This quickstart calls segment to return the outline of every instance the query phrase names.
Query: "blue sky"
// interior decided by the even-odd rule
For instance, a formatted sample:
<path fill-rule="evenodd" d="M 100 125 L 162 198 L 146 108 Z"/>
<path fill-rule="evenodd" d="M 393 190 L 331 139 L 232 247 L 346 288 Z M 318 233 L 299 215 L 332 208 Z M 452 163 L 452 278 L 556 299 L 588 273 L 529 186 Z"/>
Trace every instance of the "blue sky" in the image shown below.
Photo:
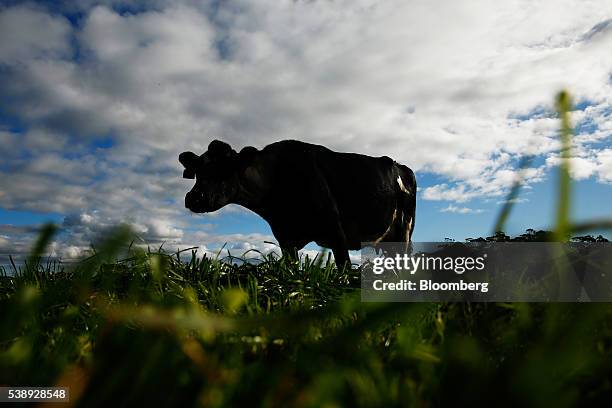
<path fill-rule="evenodd" d="M 608 203 L 612 201 L 612 53 L 612 6 L 609 2 L 551 1 L 464 2 L 380 1 L 369 0 L 326 2 L 259 1 L 159 1 L 0 2 L 0 155 L 0 254 L 27 252 L 37 226 L 49 220 L 63 227 L 51 251 L 67 259 L 84 254 L 94 238 L 119 222 L 129 222 L 145 243 L 175 248 L 194 246 L 212 252 L 225 243 L 235 252 L 251 249 L 271 250 L 273 238 L 266 223 L 250 212 L 233 205 L 211 215 L 194 215 L 185 211 L 182 201 L 193 181 L 182 179 L 177 154 L 187 149 L 202 153 L 213 138 L 227 141 L 237 150 L 249 144 L 260 148 L 279 139 L 297 139 L 325 145 L 336 150 L 391 157 L 416 170 L 419 187 L 415 240 L 461 239 L 489 234 L 504 197 L 517 175 L 516 164 L 526 153 L 536 157 L 525 174 L 526 185 L 510 218 L 508 232 L 517 234 L 528 228 L 548 228 L 553 221 L 559 125 L 551 105 L 558 90 L 568 88 L 576 101 L 572 119 L 576 128 L 572 164 L 574 191 L 573 213 L 577 219 L 611 216 Z"/>

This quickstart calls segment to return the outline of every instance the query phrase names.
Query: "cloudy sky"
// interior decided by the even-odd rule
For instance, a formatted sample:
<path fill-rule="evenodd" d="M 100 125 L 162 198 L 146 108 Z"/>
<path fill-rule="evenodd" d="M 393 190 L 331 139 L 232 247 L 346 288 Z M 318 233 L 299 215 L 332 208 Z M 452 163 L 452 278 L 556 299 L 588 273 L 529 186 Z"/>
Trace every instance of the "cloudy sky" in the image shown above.
<path fill-rule="evenodd" d="M 247 144 L 260 148 L 272 142 L 288 138 L 323 144 L 335 150 L 390 156 L 416 171 L 419 188 L 415 241 L 458 239 L 491 233 L 493 220 L 516 174 L 517 163 L 524 154 L 537 155 L 526 175 L 527 185 L 511 217 L 510 232 L 549 226 L 553 218 L 558 123 L 552 109 L 555 92 L 567 87 L 576 101 L 573 171 L 576 193 L 573 210 L 577 219 L 609 215 L 612 198 L 612 4 L 609 0 L 399 1 L 286 1 L 282 0 L 174 1 L 0 2 L 0 254 L 24 252 L 39 224 L 50 219 L 63 227 L 52 250 L 64 258 L 76 257 L 98 233 L 119 222 L 130 222 L 144 242 L 171 248 L 195 246 L 211 251 L 226 242 L 235 254 L 250 248 L 270 248 L 273 238 L 267 224 L 249 211 L 233 205 L 211 215 L 191 215 L 184 208 L 183 197 L 194 181 L 181 179 L 182 170 L 176 156 L 185 149 L 202 153 L 213 138 L 225 140 L 238 150 Z"/>

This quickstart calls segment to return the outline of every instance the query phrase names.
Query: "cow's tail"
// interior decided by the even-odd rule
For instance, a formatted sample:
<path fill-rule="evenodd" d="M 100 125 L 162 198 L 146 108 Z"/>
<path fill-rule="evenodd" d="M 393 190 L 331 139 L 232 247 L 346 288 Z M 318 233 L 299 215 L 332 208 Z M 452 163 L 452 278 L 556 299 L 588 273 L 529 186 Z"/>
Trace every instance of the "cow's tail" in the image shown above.
<path fill-rule="evenodd" d="M 414 172 L 408 167 L 398 163 L 397 165 L 401 184 L 398 179 L 398 185 L 399 189 L 398 194 L 398 204 L 397 208 L 401 215 L 400 218 L 401 226 L 400 231 L 403 236 L 398 237 L 403 242 L 411 242 L 415 225 L 416 203 L 417 184 Z"/>

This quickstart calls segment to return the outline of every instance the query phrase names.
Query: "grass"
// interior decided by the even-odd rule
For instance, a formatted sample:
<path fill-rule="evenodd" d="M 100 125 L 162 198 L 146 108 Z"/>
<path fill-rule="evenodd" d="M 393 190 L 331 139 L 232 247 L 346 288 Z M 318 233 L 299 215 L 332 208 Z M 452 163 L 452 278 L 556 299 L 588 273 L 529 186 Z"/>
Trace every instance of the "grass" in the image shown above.
<path fill-rule="evenodd" d="M 358 272 L 340 273 L 329 263 L 291 260 L 261 255 L 261 263 L 233 265 L 209 257 L 199 258 L 195 254 L 151 252 L 130 246 L 130 231 L 122 227 L 98 246 L 95 254 L 70 268 L 44 261 L 43 254 L 55 231 L 51 226 L 44 228 L 26 264 L 0 277 L 0 385 L 70 386 L 72 405 L 83 406 L 313 406 L 428 406 L 485 403 L 498 405 L 557 406 L 591 405 L 608 402 L 612 391 L 612 304 L 588 304 L 360 303 Z M 610 221 L 593 221 L 578 225 L 570 223 L 569 201 L 558 205 L 557 236 L 609 227 Z M 568 159 L 564 154 L 560 182 L 560 201 L 569 200 Z M 495 225 L 501 231 L 512 210 L 511 199 Z M 562 119 L 571 104 L 559 104 Z M 570 129 L 568 120 L 563 122 L 563 129 Z"/>

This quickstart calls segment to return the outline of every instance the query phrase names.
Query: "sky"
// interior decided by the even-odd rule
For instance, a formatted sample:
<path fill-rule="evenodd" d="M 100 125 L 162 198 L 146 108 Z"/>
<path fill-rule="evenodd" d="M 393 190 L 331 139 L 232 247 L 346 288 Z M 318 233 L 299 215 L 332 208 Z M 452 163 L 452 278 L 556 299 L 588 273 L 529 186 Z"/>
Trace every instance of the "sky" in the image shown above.
<path fill-rule="evenodd" d="M 554 96 L 563 88 L 573 95 L 572 123 L 575 127 L 571 165 L 574 182 L 573 216 L 580 220 L 611 215 L 612 187 L 612 2 L 605 0 L 478 0 L 429 2 L 424 0 L 254 1 L 88 1 L 0 2 L 0 256 L 25 254 L 42 222 L 51 221 L 62 227 L 50 250 L 52 254 L 70 260 L 83 255 L 97 238 L 118 223 L 130 223 L 142 244 L 173 249 L 195 246 L 213 253 L 225 244 L 235 255 L 250 249 L 274 250 L 274 239 L 266 222 L 242 207 L 231 205 L 213 214 L 189 214 L 182 201 L 194 182 L 183 178 L 177 154 L 189 150 L 202 154 L 212 139 L 224 140 L 238 150 L 247 145 L 259 148 L 278 140 L 295 139 L 322 144 L 334 150 L 391 157 L 415 170 L 419 187 L 414 241 L 458 240 L 491 234 L 497 213 L 518 173 L 517 164 L 527 154 L 535 157 L 524 175 L 525 186 L 513 209 L 507 228 L 510 233 L 550 227 L 554 219 L 559 122 L 554 113 Z"/>

